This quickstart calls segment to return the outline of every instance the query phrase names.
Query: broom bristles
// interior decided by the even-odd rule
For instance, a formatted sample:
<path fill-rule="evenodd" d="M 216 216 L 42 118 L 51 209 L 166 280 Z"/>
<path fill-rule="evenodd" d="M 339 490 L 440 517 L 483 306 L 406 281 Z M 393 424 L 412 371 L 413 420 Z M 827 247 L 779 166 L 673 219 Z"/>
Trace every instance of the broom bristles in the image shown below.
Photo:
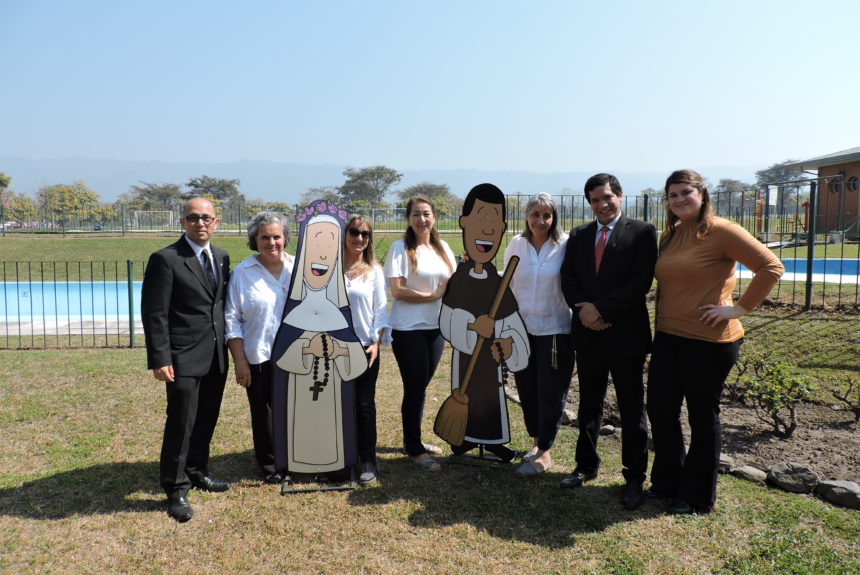
<path fill-rule="evenodd" d="M 458 389 L 455 389 L 442 405 L 438 413 L 434 423 L 434 431 L 438 436 L 451 445 L 455 446 L 459 446 L 463 443 L 468 416 L 468 406 L 469 398 Z"/>

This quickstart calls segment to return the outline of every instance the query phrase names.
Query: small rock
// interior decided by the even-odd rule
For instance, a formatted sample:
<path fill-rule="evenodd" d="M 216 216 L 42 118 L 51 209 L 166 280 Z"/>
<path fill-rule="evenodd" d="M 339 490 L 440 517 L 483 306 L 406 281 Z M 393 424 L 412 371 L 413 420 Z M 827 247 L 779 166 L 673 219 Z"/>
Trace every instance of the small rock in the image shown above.
<path fill-rule="evenodd" d="M 519 404 L 521 404 L 521 402 L 518 394 L 516 393 L 506 392 L 506 395 L 508 399 L 514 403 Z"/>
<path fill-rule="evenodd" d="M 735 476 L 748 481 L 759 483 L 764 483 L 767 478 L 767 473 L 761 470 L 751 466 L 742 466 L 737 468 L 732 469 L 731 473 Z"/>
<path fill-rule="evenodd" d="M 773 465 L 767 475 L 767 481 L 787 491 L 797 493 L 811 493 L 819 482 L 819 476 L 808 467 L 802 464 L 789 462 L 790 463 L 782 463 Z"/>
<path fill-rule="evenodd" d="M 719 473 L 730 473 L 730 472 L 734 465 L 734 462 L 732 458 L 726 454 L 720 452 L 718 468 Z"/>
<path fill-rule="evenodd" d="M 854 509 L 860 509 L 860 485 L 852 481 L 838 480 L 821 481 L 815 488 L 815 493 L 827 501 L 834 504 Z"/>
<path fill-rule="evenodd" d="M 575 425 L 576 421 L 576 413 L 572 410 L 568 409 L 564 409 L 562 414 L 561 421 L 561 425 Z"/>
<path fill-rule="evenodd" d="M 599 435 L 604 436 L 614 435 L 616 430 L 615 426 L 609 425 L 603 425 L 599 430 Z"/>

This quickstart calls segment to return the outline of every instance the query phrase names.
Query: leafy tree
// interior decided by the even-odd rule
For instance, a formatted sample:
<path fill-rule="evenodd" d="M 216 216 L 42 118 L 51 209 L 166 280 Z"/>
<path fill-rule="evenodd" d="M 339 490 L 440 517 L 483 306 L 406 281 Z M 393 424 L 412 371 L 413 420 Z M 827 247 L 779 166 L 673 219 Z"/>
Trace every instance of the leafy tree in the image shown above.
<path fill-rule="evenodd" d="M 338 187 L 334 186 L 322 186 L 320 187 L 312 187 L 302 194 L 299 200 L 299 205 L 304 206 L 308 205 L 318 200 L 324 200 L 327 202 L 332 202 L 338 205 L 341 204 L 341 199 L 338 193 Z"/>
<path fill-rule="evenodd" d="M 88 218 L 99 205 L 99 196 L 82 181 L 76 181 L 72 184 L 59 184 L 41 188 L 37 194 L 37 204 L 41 210 L 55 213 L 61 220 L 82 219 Z"/>
<path fill-rule="evenodd" d="M 141 186 L 132 186 L 130 190 L 120 196 L 118 202 L 126 205 L 128 209 L 141 210 L 178 210 L 183 200 L 180 185 L 170 183 L 160 184 L 141 182 Z"/>
<path fill-rule="evenodd" d="M 245 196 L 239 192 L 240 180 L 216 178 L 204 175 L 199 177 L 192 178 L 185 184 L 189 191 L 181 195 L 184 201 L 196 197 L 204 197 L 210 200 L 216 208 L 240 212 L 242 206 L 246 200 Z"/>
<path fill-rule="evenodd" d="M 714 190 L 715 193 L 741 193 L 754 187 L 753 185 L 734 179 L 721 179 L 715 187 Z"/>
<path fill-rule="evenodd" d="M 406 188 L 398 192 L 399 201 L 400 205 L 404 207 L 409 198 L 416 195 L 422 195 L 431 200 L 435 204 L 439 217 L 452 217 L 455 213 L 456 208 L 462 204 L 463 199 L 451 192 L 448 184 L 436 184 L 424 181 Z"/>
<path fill-rule="evenodd" d="M 785 165 L 795 160 L 786 160 L 785 162 L 774 164 L 768 168 L 756 172 L 756 187 L 766 191 L 768 186 L 783 182 L 803 180 L 807 179 L 801 169 L 788 167 Z M 802 187 L 795 185 L 780 186 L 779 191 L 780 197 L 778 201 L 781 203 L 786 203 L 794 200 L 799 197 Z"/>
<path fill-rule="evenodd" d="M 0 218 L 0 226 L 7 221 L 14 221 L 20 224 L 37 219 L 35 218 L 35 205 L 32 199 L 28 196 L 22 193 L 17 193 L 10 189 L 12 178 L 4 173 L 0 172 L 0 214 L 2 214 L 2 218 Z"/>
<path fill-rule="evenodd" d="M 789 159 L 784 162 L 774 164 L 768 168 L 756 172 L 756 186 L 760 188 L 764 188 L 768 185 L 782 182 L 791 181 L 802 180 L 806 179 L 801 169 L 788 167 L 786 165 L 795 161 Z"/>
<path fill-rule="evenodd" d="M 664 195 L 664 191 L 661 189 L 655 189 L 651 187 L 644 189 L 640 192 L 640 195 L 648 197 L 661 197 Z"/>
<path fill-rule="evenodd" d="M 291 215 L 293 210 L 286 202 L 275 202 L 258 199 L 250 199 L 245 202 L 244 207 L 243 214 L 246 219 L 251 219 L 257 214 L 263 211 L 268 210 L 276 212 L 287 217 Z"/>
<path fill-rule="evenodd" d="M 204 175 L 202 176 L 189 179 L 185 185 L 190 191 L 183 194 L 183 199 L 186 200 L 196 197 L 203 196 L 210 196 L 219 200 L 227 200 L 240 195 L 238 188 L 240 184 L 240 180 L 236 179 L 231 180 L 229 179 L 215 178 Z"/>
<path fill-rule="evenodd" d="M 370 206 L 375 207 L 384 202 L 385 197 L 402 178 L 402 174 L 392 169 L 380 165 L 358 169 L 348 168 L 342 173 L 347 179 L 339 189 L 339 194 L 342 201 L 348 204 L 355 201 L 360 200 L 367 202 Z"/>
<path fill-rule="evenodd" d="M 11 193 L 7 191 L 11 183 L 11 177 L 0 171 L 0 207 L 4 210 L 8 209 L 8 195 L 11 195 Z"/>

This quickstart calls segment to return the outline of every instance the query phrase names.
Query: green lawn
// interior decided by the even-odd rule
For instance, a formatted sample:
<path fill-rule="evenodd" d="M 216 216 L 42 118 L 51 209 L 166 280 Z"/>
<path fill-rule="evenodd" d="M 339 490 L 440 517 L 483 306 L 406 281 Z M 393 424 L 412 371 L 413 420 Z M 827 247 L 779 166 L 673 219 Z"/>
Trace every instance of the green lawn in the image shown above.
<path fill-rule="evenodd" d="M 572 468 L 576 431 L 563 427 L 554 449 L 555 468 L 534 480 L 520 480 L 509 470 L 474 468 L 445 463 L 440 473 L 424 472 L 400 454 L 400 386 L 393 355 L 385 348 L 377 394 L 381 485 L 343 492 L 278 495 L 278 488 L 261 484 L 253 460 L 247 404 L 243 391 L 229 382 L 213 444 L 211 472 L 235 483 L 225 494 L 190 493 L 196 516 L 183 526 L 167 518 L 157 479 L 157 460 L 163 422 L 164 392 L 144 367 L 144 353 L 141 349 L 0 351 L 0 482 L 0 573 L 422 573 L 769 574 L 855 574 L 860 572 L 860 512 L 833 507 L 809 496 L 789 494 L 721 475 L 717 508 L 710 515 L 678 517 L 666 514 L 661 503 L 648 501 L 638 512 L 624 512 L 619 501 L 622 481 L 618 438 L 601 440 L 602 472 L 598 480 L 575 492 L 559 490 L 558 481 Z M 424 421 L 425 440 L 432 438 L 432 419 L 448 392 L 448 354 L 429 388 Z M 511 404 L 512 446 L 523 451 L 529 446 L 518 406 Z"/>
<path fill-rule="evenodd" d="M 212 452 L 212 473 L 235 483 L 227 494 L 191 493 L 196 515 L 190 523 L 179 526 L 166 516 L 156 473 L 164 410 L 164 389 L 146 370 L 143 349 L 0 350 L 0 513 L 0 573 L 400 573 L 791 574 L 860 574 L 860 513 L 831 506 L 809 496 L 789 494 L 721 475 L 717 508 L 709 516 L 668 516 L 660 503 L 650 501 L 634 513 L 621 509 L 620 441 L 615 436 L 601 439 L 602 471 L 597 481 L 574 493 L 558 489 L 558 480 L 572 469 L 576 430 L 563 427 L 553 451 L 556 467 L 533 481 L 521 480 L 510 471 L 444 464 L 440 474 L 423 472 L 400 454 L 400 378 L 390 349 L 384 348 L 377 392 L 381 486 L 353 491 L 279 496 L 277 488 L 260 484 L 253 458 L 245 392 L 229 382 Z M 823 385 L 821 393 L 849 374 L 860 373 L 860 332 L 855 314 L 827 311 L 804 313 L 792 308 L 772 307 L 758 310 L 746 318 L 747 346 L 763 350 L 773 359 L 788 359 Z M 172 241 L 171 237 L 0 237 L 2 261 L 145 261 L 150 253 Z M 425 439 L 432 439 L 432 420 L 448 393 L 449 358 L 447 353 L 429 390 L 424 422 Z M 518 406 L 511 404 L 512 447 L 524 451 L 529 445 Z M 249 253 L 240 237 L 224 235 L 215 237 L 237 263 Z M 400 233 L 379 234 L 375 238 L 382 255 Z M 444 236 L 457 254 L 462 250 L 459 233 Z M 100 340 L 93 345 L 128 345 Z"/>

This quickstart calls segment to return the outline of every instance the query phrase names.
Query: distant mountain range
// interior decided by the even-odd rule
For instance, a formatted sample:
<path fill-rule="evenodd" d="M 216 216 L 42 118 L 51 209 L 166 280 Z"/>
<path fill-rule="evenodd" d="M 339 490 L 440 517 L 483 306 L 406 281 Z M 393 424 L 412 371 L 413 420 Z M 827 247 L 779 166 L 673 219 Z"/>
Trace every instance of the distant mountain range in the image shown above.
<path fill-rule="evenodd" d="M 234 162 L 211 163 L 197 162 L 132 161 L 84 158 L 58 159 L 28 159 L 0 155 L 0 171 L 12 177 L 12 189 L 34 196 L 40 187 L 82 180 L 99 195 L 103 202 L 112 202 L 120 195 L 141 182 L 183 184 L 191 178 L 203 175 L 240 180 L 240 190 L 247 198 L 295 203 L 309 187 L 340 186 L 344 181 L 343 171 L 347 166 L 328 164 L 306 164 L 243 160 Z M 453 193 L 462 197 L 477 183 L 493 182 L 507 194 L 531 195 L 540 192 L 555 194 L 581 193 L 583 183 L 595 172 L 562 172 L 546 173 L 519 171 L 456 170 L 430 169 L 412 170 L 389 166 L 403 174 L 399 189 L 425 181 L 448 185 Z M 628 195 L 638 195 L 642 189 L 661 188 L 668 174 L 663 172 L 615 172 Z M 715 185 L 722 177 L 754 182 L 755 171 L 763 167 L 713 167 L 699 169 Z"/>

